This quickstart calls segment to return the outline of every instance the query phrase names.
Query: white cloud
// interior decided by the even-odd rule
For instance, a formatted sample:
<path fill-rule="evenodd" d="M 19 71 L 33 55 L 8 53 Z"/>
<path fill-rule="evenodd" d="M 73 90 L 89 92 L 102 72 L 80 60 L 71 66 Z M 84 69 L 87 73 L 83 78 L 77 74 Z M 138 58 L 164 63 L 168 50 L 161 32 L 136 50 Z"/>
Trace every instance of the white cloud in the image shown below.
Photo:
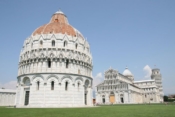
<path fill-rule="evenodd" d="M 5 84 L 0 83 L 0 88 L 2 88 L 2 87 L 6 89 L 16 89 L 16 86 L 17 82 L 15 81 L 9 81 L 11 82 L 3 83 Z"/>
<path fill-rule="evenodd" d="M 145 73 L 145 78 L 150 78 L 150 77 L 152 73 L 152 69 L 148 66 L 150 65 L 146 65 L 143 69 L 143 70 Z"/>
<path fill-rule="evenodd" d="M 102 73 L 101 72 L 99 73 L 94 77 L 97 78 L 102 78 Z"/>
<path fill-rule="evenodd" d="M 94 77 L 93 78 L 93 90 L 95 87 L 96 86 L 103 81 L 103 76 L 101 72 L 99 73 Z"/>
<path fill-rule="evenodd" d="M 96 87 L 99 83 L 103 82 L 104 79 L 102 73 L 101 72 L 99 73 L 94 77 L 93 78 L 93 97 L 95 97 L 95 85 Z"/>

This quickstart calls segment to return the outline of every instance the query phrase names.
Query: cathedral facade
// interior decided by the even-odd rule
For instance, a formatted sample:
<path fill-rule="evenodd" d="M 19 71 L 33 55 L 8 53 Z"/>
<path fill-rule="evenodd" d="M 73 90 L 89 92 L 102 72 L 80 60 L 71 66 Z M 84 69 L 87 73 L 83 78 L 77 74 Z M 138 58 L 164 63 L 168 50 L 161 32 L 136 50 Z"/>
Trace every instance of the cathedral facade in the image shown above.
<path fill-rule="evenodd" d="M 66 107 L 87 106 L 85 105 L 92 106 L 92 85 L 93 81 L 92 76 L 92 67 L 93 69 L 92 60 L 92 56 L 90 52 L 90 45 L 80 32 L 72 26 L 70 25 L 66 16 L 62 11 L 58 11 L 51 16 L 50 22 L 36 29 L 24 42 L 23 47 L 21 51 L 20 56 L 18 71 L 17 83 L 16 102 L 16 107 Z"/>
<path fill-rule="evenodd" d="M 111 69 L 107 70 L 104 74 L 105 77 L 103 82 L 96 86 L 96 103 L 101 104 L 128 104 L 149 103 L 159 103 L 163 102 L 163 97 L 162 78 L 159 69 L 153 69 L 152 72 L 151 78 L 150 80 L 134 81 L 134 77 L 132 73 L 130 72 L 128 68 L 126 68 L 123 73 L 124 74 L 119 73 L 117 70 Z"/>

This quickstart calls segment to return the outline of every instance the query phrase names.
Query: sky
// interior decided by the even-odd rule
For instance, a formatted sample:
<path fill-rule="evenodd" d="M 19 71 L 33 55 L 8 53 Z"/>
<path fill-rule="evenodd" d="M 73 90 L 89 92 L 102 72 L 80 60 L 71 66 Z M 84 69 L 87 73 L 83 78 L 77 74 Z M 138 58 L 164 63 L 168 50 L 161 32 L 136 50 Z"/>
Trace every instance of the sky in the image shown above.
<path fill-rule="evenodd" d="M 134 76 L 134 80 L 146 80 L 150 79 L 151 69 L 155 68 L 159 68 L 163 79 L 163 88 L 166 95 L 175 93 L 175 6 L 175 0 L 100 0 L 50 0 L 46 1 L 40 0 L 0 0 L 0 59 L 1 63 L 0 72 L 0 87 L 11 88 L 15 88 L 17 75 L 19 56 L 24 40 L 31 35 L 34 30 L 40 26 L 49 22 L 52 15 L 54 13 L 60 9 L 68 18 L 69 23 L 81 32 L 90 44 L 90 48 L 93 58 L 93 70 L 94 86 L 103 81 L 104 75 L 104 71 L 108 70 L 110 67 L 117 70 L 122 74 L 126 66 L 127 66 Z"/>

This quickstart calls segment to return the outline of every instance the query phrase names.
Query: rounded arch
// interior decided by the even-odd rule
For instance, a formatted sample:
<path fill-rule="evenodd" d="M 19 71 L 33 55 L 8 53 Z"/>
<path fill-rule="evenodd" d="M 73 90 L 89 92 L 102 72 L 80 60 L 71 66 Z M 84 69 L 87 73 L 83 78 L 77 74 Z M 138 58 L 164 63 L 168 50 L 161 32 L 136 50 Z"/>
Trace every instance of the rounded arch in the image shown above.
<path fill-rule="evenodd" d="M 124 97 L 124 96 L 123 92 L 121 95 L 120 93 L 120 97 Z"/>
<path fill-rule="evenodd" d="M 57 79 L 58 81 L 59 82 L 60 82 L 59 77 L 57 75 L 53 74 L 49 75 L 46 79 L 46 81 L 49 81 L 47 80 L 53 77 Z"/>
<path fill-rule="evenodd" d="M 62 59 L 63 58 L 65 57 L 63 52 L 61 52 L 58 54 L 58 58 Z"/>
<path fill-rule="evenodd" d="M 71 83 L 70 80 L 67 79 L 63 82 L 61 83 L 66 83 L 66 81 L 69 85 Z"/>
<path fill-rule="evenodd" d="M 87 78 L 84 83 L 85 86 L 89 86 L 90 82 Z"/>
<path fill-rule="evenodd" d="M 29 77 L 25 76 L 27 77 L 25 77 L 22 79 L 22 83 L 26 86 L 30 86 L 31 82 Z"/>
<path fill-rule="evenodd" d="M 44 84 L 45 83 L 43 79 L 40 77 L 36 77 L 32 82 L 32 84 L 37 84 L 39 81 L 40 84 Z"/>
<path fill-rule="evenodd" d="M 44 58 L 45 57 L 44 53 L 41 53 L 40 56 L 40 58 Z"/>
<path fill-rule="evenodd" d="M 75 77 L 74 83 L 78 80 L 80 80 L 83 84 L 83 78 L 81 77 L 77 77 L 76 79 Z"/>
<path fill-rule="evenodd" d="M 71 76 L 67 75 L 65 77 L 64 75 L 61 79 L 61 82 L 65 79 L 67 78 L 71 80 L 72 81 L 73 80 Z"/>
<path fill-rule="evenodd" d="M 54 53 L 50 53 L 50 58 L 54 58 L 55 54 L 54 56 Z"/>
<path fill-rule="evenodd" d="M 38 74 L 39 75 L 36 75 L 32 77 L 32 81 L 37 77 L 39 77 L 43 79 L 44 81 L 44 77 L 43 76 Z"/>
<path fill-rule="evenodd" d="M 53 79 L 48 79 L 46 83 L 51 83 L 52 82 L 57 83 L 58 82 L 54 76 Z M 49 80 L 50 80 L 50 81 L 49 82 Z"/>

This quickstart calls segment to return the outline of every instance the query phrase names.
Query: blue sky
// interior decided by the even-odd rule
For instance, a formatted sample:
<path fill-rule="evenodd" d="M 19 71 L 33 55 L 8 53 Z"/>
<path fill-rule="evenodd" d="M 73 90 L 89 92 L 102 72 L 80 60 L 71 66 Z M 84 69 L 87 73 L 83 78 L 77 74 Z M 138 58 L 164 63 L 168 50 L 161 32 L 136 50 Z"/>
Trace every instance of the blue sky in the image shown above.
<path fill-rule="evenodd" d="M 22 0 L 0 0 L 0 59 L 1 63 L 0 72 L 0 86 L 4 86 L 9 87 L 16 81 L 19 55 L 20 51 L 25 39 L 30 36 L 35 29 L 43 24 L 48 23 L 53 13 L 60 9 L 67 15 L 70 24 L 80 31 L 88 40 L 93 57 L 93 74 L 95 83 L 102 80 L 104 70 L 107 70 L 110 66 L 122 73 L 127 65 L 129 69 L 134 75 L 136 80 L 150 79 L 145 76 L 149 74 L 149 69 L 143 70 L 144 67 L 148 65 L 149 67 L 154 68 L 154 65 L 161 70 L 163 81 L 163 86 L 165 94 L 175 93 L 175 6 L 175 0 L 109 0 L 105 1 L 99 0 L 70 0 L 49 0 L 51 1 L 35 0 L 26 1 Z"/>

